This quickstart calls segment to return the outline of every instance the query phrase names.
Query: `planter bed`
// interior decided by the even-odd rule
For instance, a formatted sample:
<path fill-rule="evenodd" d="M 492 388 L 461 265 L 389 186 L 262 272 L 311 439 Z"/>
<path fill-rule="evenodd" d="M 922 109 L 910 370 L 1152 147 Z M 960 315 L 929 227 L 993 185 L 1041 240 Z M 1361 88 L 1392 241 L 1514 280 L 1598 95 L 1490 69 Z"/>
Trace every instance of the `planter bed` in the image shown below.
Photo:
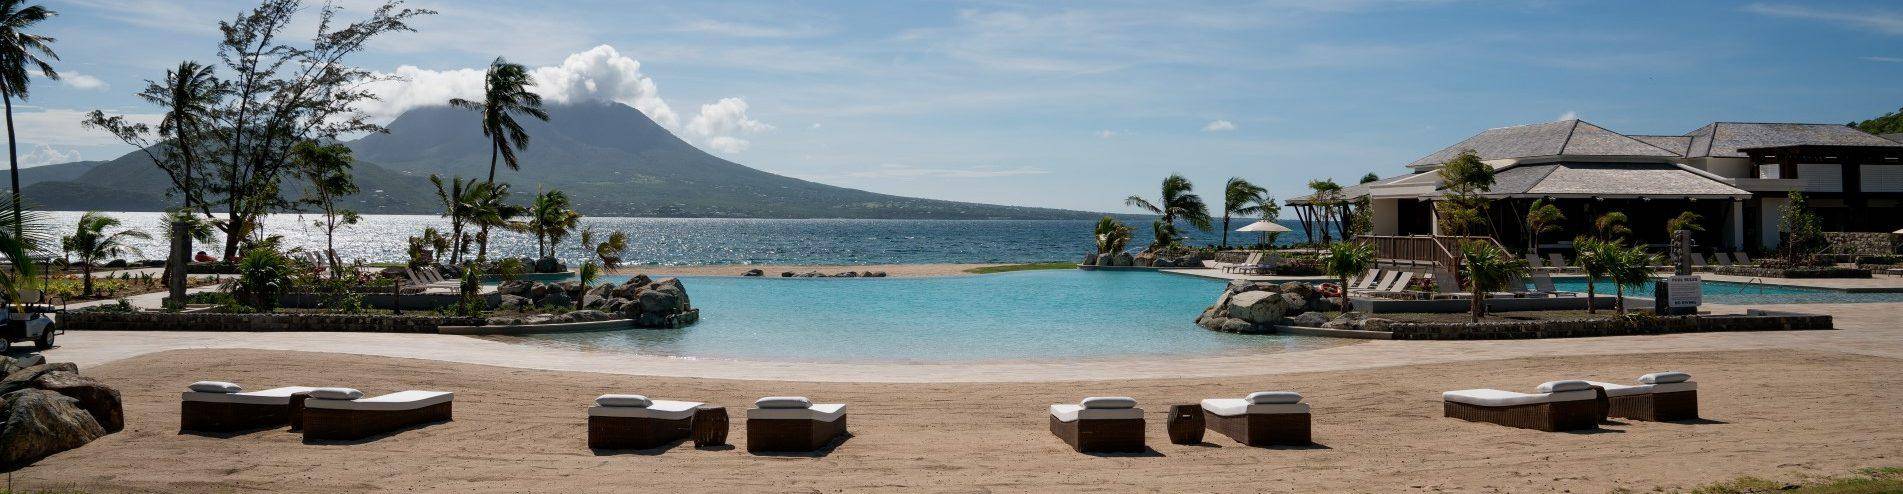
<path fill-rule="evenodd" d="M 1408 314 L 1373 315 L 1381 323 L 1357 328 L 1341 328 L 1349 331 L 1314 328 L 1290 328 L 1284 331 L 1290 334 L 1398 340 L 1467 340 L 1555 338 L 1709 332 L 1812 330 L 1835 329 L 1830 315 L 1769 312 L 1753 310 L 1744 315 L 1710 315 L 1627 318 L 1615 316 L 1543 319 L 1530 317 L 1525 320 L 1487 320 L 1477 323 L 1465 321 L 1445 321 L 1442 314 L 1423 315 L 1425 320 L 1407 320 Z"/>
<path fill-rule="evenodd" d="M 1713 274 L 1769 278 L 1826 279 L 1861 278 L 1872 278 L 1872 271 L 1867 269 L 1836 267 L 1802 267 L 1780 268 L 1749 266 L 1721 266 L 1710 269 Z"/>
<path fill-rule="evenodd" d="M 189 313 L 143 312 L 74 312 L 60 316 L 60 324 L 67 330 L 257 332 L 362 332 L 385 333 L 437 333 L 440 326 L 452 325 L 465 326 L 484 324 L 485 319 L 426 315 L 334 314 L 244 314 L 203 312 Z"/>

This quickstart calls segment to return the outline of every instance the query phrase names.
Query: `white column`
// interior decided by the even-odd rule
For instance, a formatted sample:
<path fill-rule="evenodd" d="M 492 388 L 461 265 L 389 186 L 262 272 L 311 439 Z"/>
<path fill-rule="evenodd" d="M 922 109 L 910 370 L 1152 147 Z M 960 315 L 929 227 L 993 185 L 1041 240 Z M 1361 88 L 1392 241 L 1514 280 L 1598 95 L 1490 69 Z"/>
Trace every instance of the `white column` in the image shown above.
<path fill-rule="evenodd" d="M 1746 206 L 1746 202 L 1739 200 L 1733 200 L 1729 208 L 1730 216 L 1730 223 L 1728 239 L 1730 247 L 1734 250 L 1744 250 L 1744 218 L 1743 211 Z"/>
<path fill-rule="evenodd" d="M 1767 250 L 1776 248 L 1781 244 L 1780 228 L 1782 213 L 1781 209 L 1788 202 L 1787 198 L 1775 197 L 1766 197 L 1759 201 L 1761 210 L 1760 245 Z"/>

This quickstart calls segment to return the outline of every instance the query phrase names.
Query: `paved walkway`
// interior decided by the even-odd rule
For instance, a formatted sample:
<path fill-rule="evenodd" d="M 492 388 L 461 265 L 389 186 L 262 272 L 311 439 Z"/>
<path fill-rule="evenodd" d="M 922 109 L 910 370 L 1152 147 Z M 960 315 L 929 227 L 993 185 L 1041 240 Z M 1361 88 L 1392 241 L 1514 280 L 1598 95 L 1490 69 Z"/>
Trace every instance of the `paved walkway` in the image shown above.
<path fill-rule="evenodd" d="M 1903 303 L 1878 304 L 1813 304 L 1764 307 L 1779 310 L 1833 314 L 1839 331 L 1716 333 L 1504 341 L 1370 341 L 1313 351 L 1179 358 L 1143 358 L 1107 360 L 963 363 L 834 363 L 750 361 L 656 356 L 607 351 L 580 350 L 522 343 L 518 340 L 426 334 L 151 332 L 70 332 L 60 338 L 60 346 L 47 352 L 47 358 L 88 366 L 165 350 L 203 348 L 239 348 L 323 352 L 424 359 L 520 368 L 679 377 L 830 382 L 1015 382 L 1243 376 L 1526 357 L 1778 349 L 1802 349 L 1903 359 L 1903 329 L 1894 321 Z M 1738 312 L 1736 307 L 1713 307 L 1716 312 Z"/>

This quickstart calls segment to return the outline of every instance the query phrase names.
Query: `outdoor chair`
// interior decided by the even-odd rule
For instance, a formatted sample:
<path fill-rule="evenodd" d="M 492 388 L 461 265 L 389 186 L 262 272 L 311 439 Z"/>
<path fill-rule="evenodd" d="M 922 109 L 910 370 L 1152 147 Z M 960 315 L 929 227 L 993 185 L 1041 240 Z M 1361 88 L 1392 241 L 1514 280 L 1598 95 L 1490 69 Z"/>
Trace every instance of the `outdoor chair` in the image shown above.
<path fill-rule="evenodd" d="M 1568 268 L 1569 264 L 1567 263 L 1563 254 L 1555 252 L 1556 253 L 1549 253 L 1548 258 L 1550 262 L 1550 267 L 1556 270 L 1563 270 Z"/>
<path fill-rule="evenodd" d="M 1050 406 L 1049 426 L 1052 433 L 1079 452 L 1086 453 L 1112 452 L 1139 453 L 1145 451 L 1143 410 L 1136 407 L 1136 400 L 1128 397 L 1087 397 L 1077 404 L 1055 404 Z"/>
<path fill-rule="evenodd" d="M 304 400 L 316 388 L 295 386 L 275 388 L 245 393 L 239 385 L 220 381 L 200 381 L 192 383 L 181 395 L 180 429 L 186 431 L 215 432 L 233 432 L 274 427 L 290 424 L 294 430 L 299 426 L 298 416 Z"/>
<path fill-rule="evenodd" d="M 1538 270 L 1545 268 L 1540 258 L 1536 253 L 1527 253 L 1525 256 L 1529 269 Z"/>
<path fill-rule="evenodd" d="M 1289 391 L 1253 392 L 1243 398 L 1206 399 L 1201 402 L 1205 427 L 1248 446 L 1296 445 L 1311 445 L 1311 426 L 1310 407 L 1298 393 Z"/>
<path fill-rule="evenodd" d="M 1697 384 L 1690 380 L 1690 375 L 1682 372 L 1661 372 L 1640 376 L 1638 385 L 1624 385 L 1586 381 L 1590 384 L 1604 389 L 1609 401 L 1608 416 L 1647 421 L 1674 421 L 1698 419 Z"/>
<path fill-rule="evenodd" d="M 1590 429 L 1596 429 L 1603 416 L 1603 410 L 1599 397 L 1601 392 L 1585 381 L 1555 381 L 1541 384 L 1533 394 L 1490 389 L 1472 389 L 1443 392 L 1444 413 L 1445 417 L 1551 432 Z"/>
<path fill-rule="evenodd" d="M 1691 268 L 1695 270 L 1707 267 L 1706 259 L 1702 253 L 1696 252 L 1692 252 L 1689 256 L 1690 264 Z"/>
<path fill-rule="evenodd" d="M 846 404 L 813 404 L 807 397 L 762 397 L 747 412 L 747 451 L 752 452 L 814 452 L 830 444 L 834 439 L 847 434 Z"/>
<path fill-rule="evenodd" d="M 1714 259 L 1719 266 L 1724 267 L 1729 267 L 1734 265 L 1731 257 L 1729 254 L 1722 252 L 1716 252 L 1714 255 Z"/>
<path fill-rule="evenodd" d="M 1224 265 L 1224 272 L 1234 272 L 1243 267 L 1253 265 L 1257 263 L 1263 254 L 1259 252 L 1251 252 L 1242 263 Z"/>
<path fill-rule="evenodd" d="M 311 398 L 305 400 L 302 412 L 303 429 L 306 439 L 331 440 L 355 440 L 401 430 L 420 424 L 451 421 L 453 394 L 449 392 L 431 391 L 402 391 L 365 399 L 361 391 L 348 388 L 317 388 L 309 393 Z"/>
<path fill-rule="evenodd" d="M 1751 260 L 1745 252 L 1740 251 L 1734 253 L 1735 262 L 1740 265 L 1752 265 L 1757 264 Z"/>
<path fill-rule="evenodd" d="M 1573 292 L 1561 291 L 1557 289 L 1555 283 L 1550 274 L 1542 272 L 1536 272 L 1532 274 L 1532 280 L 1534 288 L 1534 292 L 1545 296 L 1579 296 L 1579 292 Z"/>
<path fill-rule="evenodd" d="M 588 408 L 588 444 L 591 449 L 646 449 L 658 447 L 688 438 L 693 430 L 693 421 L 702 402 L 651 400 L 642 395 L 606 394 L 595 398 L 595 405 Z"/>

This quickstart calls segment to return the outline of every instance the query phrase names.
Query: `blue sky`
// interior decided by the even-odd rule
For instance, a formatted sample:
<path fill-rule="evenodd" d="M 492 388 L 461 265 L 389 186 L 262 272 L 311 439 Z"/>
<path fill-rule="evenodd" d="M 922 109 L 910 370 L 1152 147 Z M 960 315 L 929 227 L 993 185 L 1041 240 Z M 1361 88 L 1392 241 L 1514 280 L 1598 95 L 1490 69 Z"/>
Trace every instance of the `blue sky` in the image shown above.
<path fill-rule="evenodd" d="M 1191 178 L 1213 202 L 1227 176 L 1244 176 L 1285 197 L 1299 193 L 1310 178 L 1398 174 L 1403 164 L 1486 128 L 1577 116 L 1625 133 L 1684 133 L 1711 121 L 1846 122 L 1903 107 L 1903 5 L 1891 3 L 1733 2 L 1491 2 L 1351 0 L 1332 2 L 716 2 L 507 2 L 418 0 L 410 4 L 443 12 L 415 23 L 420 32 L 392 35 L 355 60 L 359 66 L 413 78 L 370 112 L 383 116 L 460 93 L 480 67 L 498 54 L 539 69 L 558 98 L 619 100 L 637 106 L 702 148 L 755 168 L 832 184 L 911 196 L 1121 212 L 1123 196 L 1152 193 L 1161 177 L 1177 171 Z M 17 115 L 27 163 L 113 158 L 129 149 L 75 123 L 89 109 L 151 114 L 131 93 L 181 59 L 214 61 L 216 22 L 252 5 L 246 2 L 199 0 L 71 0 L 46 2 L 62 15 L 43 25 L 63 59 L 64 82 L 39 81 Z M 373 2 L 349 0 L 339 4 L 363 13 Z"/>

